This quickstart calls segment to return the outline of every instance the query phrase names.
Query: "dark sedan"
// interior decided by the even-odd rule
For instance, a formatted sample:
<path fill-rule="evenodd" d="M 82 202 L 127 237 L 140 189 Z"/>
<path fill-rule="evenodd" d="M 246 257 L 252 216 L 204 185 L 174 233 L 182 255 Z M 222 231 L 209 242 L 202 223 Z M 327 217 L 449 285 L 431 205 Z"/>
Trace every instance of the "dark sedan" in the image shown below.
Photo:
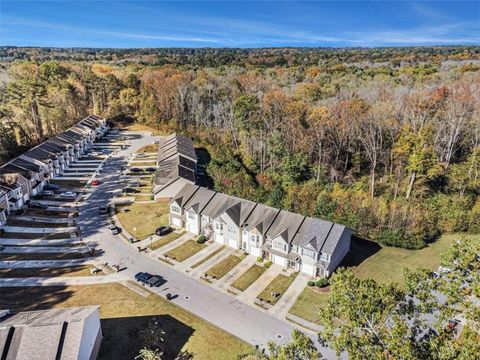
<path fill-rule="evenodd" d="M 159 236 L 164 236 L 172 232 L 174 230 L 169 226 L 162 226 L 158 228 L 157 228 L 155 232 L 156 235 Z"/>

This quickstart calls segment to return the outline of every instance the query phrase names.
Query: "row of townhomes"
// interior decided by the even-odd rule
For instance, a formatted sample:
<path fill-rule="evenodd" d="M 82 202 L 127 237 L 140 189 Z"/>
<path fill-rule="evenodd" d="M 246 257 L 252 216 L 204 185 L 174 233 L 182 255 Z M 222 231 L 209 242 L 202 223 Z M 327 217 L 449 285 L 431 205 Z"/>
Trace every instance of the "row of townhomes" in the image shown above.
<path fill-rule="evenodd" d="M 256 257 L 260 256 L 286 268 L 292 268 L 312 276 L 327 277 L 336 269 L 350 250 L 350 245 L 352 230 L 342 225 L 319 219 L 304 216 L 224 194 L 191 184 L 187 184 L 170 200 L 170 225 L 179 228 L 185 228 L 188 232 L 198 235 L 203 235 L 217 242 L 236 249 L 240 249 Z"/>
<path fill-rule="evenodd" d="M 0 167 L 0 227 L 4 224 L 10 211 L 20 209 L 31 196 L 37 195 L 48 181 L 60 175 L 68 168 L 70 164 L 92 147 L 94 141 L 104 135 L 108 127 L 105 120 L 95 115 L 90 115 L 58 136 L 54 137 L 31 149 Z"/>
<path fill-rule="evenodd" d="M 186 184 L 195 184 L 197 173 L 197 157 L 193 143 L 191 139 L 178 133 L 174 133 L 166 137 L 160 139 L 159 143 L 158 160 L 158 168 L 155 175 L 155 184 L 154 193 L 156 198 L 163 198 L 175 196 Z"/>

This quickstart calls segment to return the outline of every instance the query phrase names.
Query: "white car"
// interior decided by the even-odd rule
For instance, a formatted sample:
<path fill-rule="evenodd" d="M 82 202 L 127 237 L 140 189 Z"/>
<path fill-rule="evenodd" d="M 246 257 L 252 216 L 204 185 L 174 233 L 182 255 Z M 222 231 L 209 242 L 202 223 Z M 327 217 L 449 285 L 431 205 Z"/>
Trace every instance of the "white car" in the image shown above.
<path fill-rule="evenodd" d="M 41 195 L 44 196 L 54 196 L 54 192 L 50 190 L 45 190 L 41 192 Z"/>
<path fill-rule="evenodd" d="M 119 230 L 117 226 L 113 225 L 109 225 L 111 226 L 108 226 L 108 230 L 114 235 L 119 234 Z"/>
<path fill-rule="evenodd" d="M 59 195 L 60 197 L 67 198 L 76 198 L 77 196 L 77 194 L 76 193 L 71 191 L 66 191 L 68 192 L 64 192 Z"/>
<path fill-rule="evenodd" d="M 98 156 L 101 154 L 97 153 L 99 152 L 93 151 L 88 154 L 91 156 Z"/>

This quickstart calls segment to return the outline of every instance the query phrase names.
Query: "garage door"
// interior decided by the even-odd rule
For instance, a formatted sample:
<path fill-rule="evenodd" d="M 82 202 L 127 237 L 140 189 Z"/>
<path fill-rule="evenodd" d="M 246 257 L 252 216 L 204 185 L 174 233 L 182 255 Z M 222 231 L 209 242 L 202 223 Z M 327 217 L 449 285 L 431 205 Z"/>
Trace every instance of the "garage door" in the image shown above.
<path fill-rule="evenodd" d="M 172 220 L 172 224 L 173 226 L 182 227 L 182 223 L 181 219 L 175 218 L 173 216 Z"/>
<path fill-rule="evenodd" d="M 224 244 L 224 240 L 223 235 L 217 234 L 215 234 L 214 237 L 215 241 L 221 244 Z"/>
<path fill-rule="evenodd" d="M 272 255 L 273 257 L 273 261 L 274 263 L 282 266 L 283 268 L 285 265 L 285 261 L 286 259 L 280 256 L 276 255 Z"/>
<path fill-rule="evenodd" d="M 313 265 L 306 264 L 302 264 L 301 269 L 301 271 L 311 276 L 315 276 L 315 266 Z"/>
<path fill-rule="evenodd" d="M 229 246 L 233 248 L 238 249 L 237 241 L 234 239 L 229 239 Z"/>

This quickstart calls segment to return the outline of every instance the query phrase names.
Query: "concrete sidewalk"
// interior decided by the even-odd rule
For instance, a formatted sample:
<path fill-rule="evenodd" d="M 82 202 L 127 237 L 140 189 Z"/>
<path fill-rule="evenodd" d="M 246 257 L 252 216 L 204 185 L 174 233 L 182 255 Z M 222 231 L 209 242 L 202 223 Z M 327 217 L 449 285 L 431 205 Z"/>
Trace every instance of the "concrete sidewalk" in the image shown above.
<path fill-rule="evenodd" d="M 119 274 L 114 274 L 76 277 L 75 276 L 67 277 L 42 277 L 20 278 L 0 278 L 0 287 L 23 287 L 46 286 L 68 286 L 87 285 L 104 284 L 122 281 L 124 278 Z"/>
<path fill-rule="evenodd" d="M 225 289 L 237 278 L 246 271 L 253 265 L 256 263 L 256 258 L 252 256 L 246 256 L 243 260 L 232 269 L 220 279 L 214 282 L 214 286 L 220 289 Z"/>
<path fill-rule="evenodd" d="M 273 307 L 267 311 L 283 320 L 292 306 L 295 302 L 297 298 L 307 285 L 307 282 L 312 278 L 310 276 L 304 273 L 299 272 L 296 277 L 292 283 L 288 288 L 283 295 Z"/>
<path fill-rule="evenodd" d="M 10 238 L 8 239 L 0 238 L 0 245 L 9 246 L 38 246 L 36 245 L 45 246 L 53 246 L 76 245 L 80 245 L 83 243 L 77 238 L 67 238 L 55 240 L 37 239 L 14 239 Z"/>
<path fill-rule="evenodd" d="M 76 230 L 76 227 L 72 226 L 73 227 L 64 227 L 50 228 L 38 227 L 8 226 L 4 226 L 3 229 L 6 233 L 17 233 L 42 234 L 65 233 Z"/>
<path fill-rule="evenodd" d="M 189 233 L 185 233 L 177 239 L 153 251 L 155 254 L 160 256 L 173 249 L 181 245 L 189 240 L 193 238 L 193 235 Z"/>
<path fill-rule="evenodd" d="M 19 268 L 40 268 L 63 267 L 67 267 L 85 265 L 94 265 L 99 263 L 93 258 L 86 258 L 84 259 L 60 260 L 20 260 L 0 261 L 0 269 Z"/>
<path fill-rule="evenodd" d="M 184 261 L 178 264 L 176 264 L 175 268 L 180 271 L 185 271 L 198 262 L 209 255 L 209 254 L 213 253 L 223 246 L 222 245 L 216 242 L 215 242 L 211 244 L 208 244 L 206 248 L 201 250 Z"/>
<path fill-rule="evenodd" d="M 8 219 L 22 221 L 27 221 L 35 223 L 36 222 L 45 222 L 59 224 L 72 222 L 74 220 L 71 218 L 61 218 L 50 216 L 38 216 L 18 215 L 10 215 Z"/>
<path fill-rule="evenodd" d="M 5 246 L 0 253 L 78 253 L 85 253 L 89 251 L 85 246 L 70 247 L 60 246 Z"/>
<path fill-rule="evenodd" d="M 193 277 L 196 278 L 200 278 L 200 276 L 204 274 L 207 270 L 233 253 L 237 250 L 229 247 L 226 247 L 224 251 L 222 251 L 211 258 L 196 268 L 191 270 L 188 274 Z"/>
<path fill-rule="evenodd" d="M 253 284 L 248 287 L 245 291 L 238 295 L 238 299 L 244 302 L 249 304 L 253 304 L 255 299 L 276 276 L 281 273 L 282 267 L 276 264 L 272 264 Z"/>

